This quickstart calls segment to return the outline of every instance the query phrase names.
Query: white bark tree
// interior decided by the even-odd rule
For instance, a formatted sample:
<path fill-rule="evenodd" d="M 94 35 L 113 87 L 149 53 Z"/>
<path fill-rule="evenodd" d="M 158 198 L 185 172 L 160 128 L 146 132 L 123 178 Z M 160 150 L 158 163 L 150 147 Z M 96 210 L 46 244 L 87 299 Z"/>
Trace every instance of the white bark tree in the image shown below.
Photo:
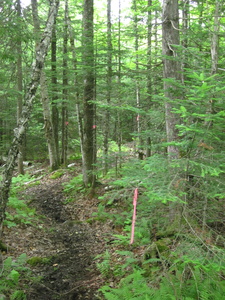
<path fill-rule="evenodd" d="M 10 148 L 8 153 L 8 157 L 5 166 L 0 187 L 1 188 L 0 197 L 0 238 L 2 233 L 2 227 L 5 216 L 5 212 L 8 200 L 9 193 L 14 169 L 17 156 L 18 156 L 20 146 L 22 145 L 27 127 L 31 114 L 36 92 L 40 82 L 40 78 L 48 48 L 51 41 L 52 29 L 54 24 L 58 9 L 58 4 L 59 4 L 57 0 L 52 0 L 49 10 L 47 23 L 42 37 L 36 50 L 36 54 L 31 73 L 31 80 L 28 86 L 23 107 L 20 118 L 18 122 L 17 126 L 14 130 L 14 137 Z"/>

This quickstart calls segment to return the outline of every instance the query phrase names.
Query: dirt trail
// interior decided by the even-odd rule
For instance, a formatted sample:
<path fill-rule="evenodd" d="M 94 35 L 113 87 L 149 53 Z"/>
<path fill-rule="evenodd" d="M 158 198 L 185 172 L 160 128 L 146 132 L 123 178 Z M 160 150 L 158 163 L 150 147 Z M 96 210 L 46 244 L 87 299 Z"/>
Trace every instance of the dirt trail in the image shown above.
<path fill-rule="evenodd" d="M 33 277 L 41 276 L 41 282 L 33 283 L 30 289 L 26 300 L 47 300 L 60 299 L 64 300 L 87 299 L 92 300 L 99 299 L 97 291 L 102 284 L 102 280 L 100 275 L 96 268 L 94 260 L 96 256 L 104 251 L 104 236 L 102 239 L 101 228 L 96 225 L 94 229 L 93 227 L 85 221 L 85 217 L 91 216 L 91 212 L 97 208 L 97 199 L 91 199 L 78 197 L 77 201 L 65 205 L 65 195 L 62 190 L 62 182 L 70 180 L 63 177 L 57 180 L 43 179 L 40 185 L 32 187 L 26 189 L 26 198 L 30 199 L 30 206 L 34 207 L 38 213 L 42 215 L 43 222 L 38 228 L 32 227 L 13 229 L 5 232 L 5 241 L 12 244 L 15 253 L 27 253 L 28 257 L 45 257 L 50 259 L 49 263 L 45 264 L 38 264 L 32 267 Z"/>

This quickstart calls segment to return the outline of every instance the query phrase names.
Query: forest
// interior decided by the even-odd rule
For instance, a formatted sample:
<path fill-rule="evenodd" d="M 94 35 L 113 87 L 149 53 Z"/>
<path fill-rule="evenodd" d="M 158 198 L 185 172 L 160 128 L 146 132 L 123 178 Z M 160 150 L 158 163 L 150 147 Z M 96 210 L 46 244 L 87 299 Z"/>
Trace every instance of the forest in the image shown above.
<path fill-rule="evenodd" d="M 225 73 L 223 51 L 225 47 L 225 6 L 223 0 L 49 0 L 0 0 L 0 7 L 0 178 L 0 300 L 51 300 L 55 299 L 158 300 L 220 300 L 225 298 L 225 167 L 224 153 L 225 135 Z"/>

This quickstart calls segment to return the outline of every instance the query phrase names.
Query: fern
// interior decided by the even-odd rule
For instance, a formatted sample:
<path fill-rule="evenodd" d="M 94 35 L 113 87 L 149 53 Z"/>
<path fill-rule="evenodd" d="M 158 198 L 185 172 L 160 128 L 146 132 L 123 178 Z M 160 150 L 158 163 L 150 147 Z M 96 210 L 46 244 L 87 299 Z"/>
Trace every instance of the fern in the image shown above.
<path fill-rule="evenodd" d="M 143 272 L 139 270 L 135 270 L 134 272 L 122 280 L 121 279 L 120 287 L 116 289 L 113 289 L 108 286 L 103 286 L 100 290 L 106 298 L 108 300 L 130 300 L 134 299 L 139 300 L 148 300 L 153 299 L 154 291 L 149 288 L 146 280 L 143 276 Z"/>

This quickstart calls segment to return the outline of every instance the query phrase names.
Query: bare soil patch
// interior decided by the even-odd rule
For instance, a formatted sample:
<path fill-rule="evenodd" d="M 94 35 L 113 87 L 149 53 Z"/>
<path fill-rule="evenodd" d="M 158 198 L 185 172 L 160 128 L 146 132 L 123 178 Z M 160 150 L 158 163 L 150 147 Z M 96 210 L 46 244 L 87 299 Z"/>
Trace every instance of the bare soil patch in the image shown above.
<path fill-rule="evenodd" d="M 29 258 L 36 257 L 47 258 L 47 263 L 38 263 L 31 266 L 33 277 L 41 277 L 40 281 L 29 283 L 29 287 L 27 293 L 27 300 L 44 300 L 63 299 L 67 300 L 78 299 L 88 299 L 90 300 L 99 299 L 98 292 L 99 287 L 103 284 L 103 280 L 99 272 L 96 267 L 94 258 L 99 254 L 105 251 L 105 247 L 104 234 L 108 235 L 110 231 L 110 226 L 96 223 L 90 225 L 87 221 L 91 216 L 93 212 L 97 210 L 98 198 L 79 194 L 75 195 L 73 201 L 66 204 L 66 197 L 63 191 L 62 183 L 67 182 L 75 175 L 67 173 L 57 179 L 50 179 L 49 175 L 44 176 L 41 180 L 41 184 L 27 188 L 23 191 L 21 196 L 28 200 L 30 206 L 36 209 L 38 215 L 41 215 L 39 223 L 32 226 L 19 226 L 4 230 L 4 242 L 9 246 L 9 250 L 6 256 L 18 257 L 22 253 L 26 253 Z"/>

